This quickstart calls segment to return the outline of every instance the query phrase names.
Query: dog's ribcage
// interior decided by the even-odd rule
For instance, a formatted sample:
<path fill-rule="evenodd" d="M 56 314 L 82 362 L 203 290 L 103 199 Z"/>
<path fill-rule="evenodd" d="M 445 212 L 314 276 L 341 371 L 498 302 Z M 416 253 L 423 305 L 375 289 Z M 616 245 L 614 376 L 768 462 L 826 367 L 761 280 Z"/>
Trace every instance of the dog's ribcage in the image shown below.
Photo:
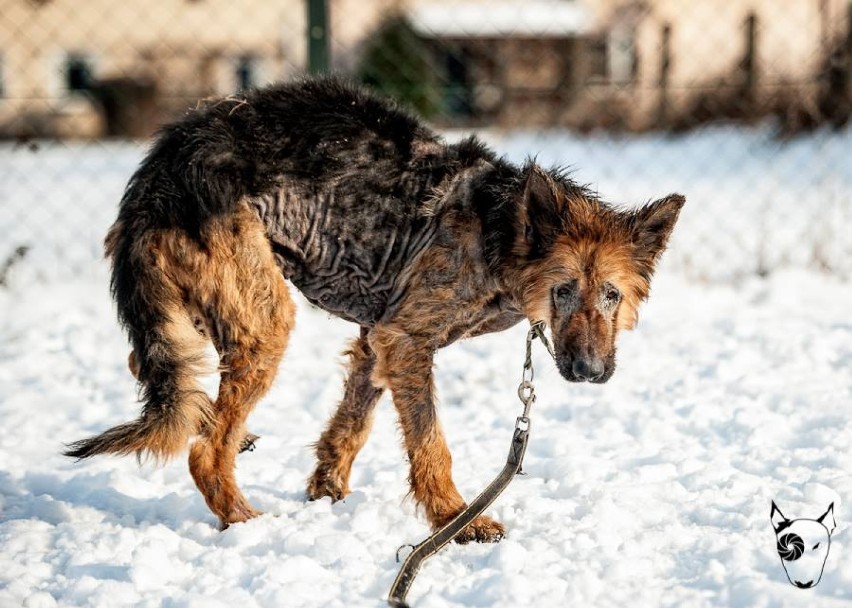
<path fill-rule="evenodd" d="M 278 263 L 283 273 L 311 302 L 327 311 L 363 325 L 373 325 L 404 294 L 406 268 L 430 244 L 438 227 L 438 219 L 424 214 L 417 199 L 424 187 L 415 184 L 412 192 L 399 192 L 400 184 L 387 183 L 392 174 L 385 172 L 383 182 L 378 182 L 374 168 L 370 175 L 356 174 L 325 181 L 322 186 L 286 179 L 275 192 L 251 198 L 251 203 L 265 224 Z"/>

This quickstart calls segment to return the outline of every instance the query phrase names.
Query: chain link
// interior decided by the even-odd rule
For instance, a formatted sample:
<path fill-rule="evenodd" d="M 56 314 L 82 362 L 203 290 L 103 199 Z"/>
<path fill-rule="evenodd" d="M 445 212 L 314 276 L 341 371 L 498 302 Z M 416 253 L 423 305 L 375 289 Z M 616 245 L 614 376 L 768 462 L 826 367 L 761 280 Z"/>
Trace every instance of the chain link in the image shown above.
<path fill-rule="evenodd" d="M 543 344 L 552 358 L 554 355 L 553 349 L 545 334 L 546 323 L 540 320 L 533 323 L 532 324 L 527 334 L 525 356 L 522 373 L 522 379 L 518 389 L 518 397 L 525 407 L 522 415 L 518 420 L 518 425 L 529 425 L 529 412 L 532 405 L 536 400 L 535 389 L 533 382 L 535 374 L 532 359 L 532 343 L 537 337 Z"/>

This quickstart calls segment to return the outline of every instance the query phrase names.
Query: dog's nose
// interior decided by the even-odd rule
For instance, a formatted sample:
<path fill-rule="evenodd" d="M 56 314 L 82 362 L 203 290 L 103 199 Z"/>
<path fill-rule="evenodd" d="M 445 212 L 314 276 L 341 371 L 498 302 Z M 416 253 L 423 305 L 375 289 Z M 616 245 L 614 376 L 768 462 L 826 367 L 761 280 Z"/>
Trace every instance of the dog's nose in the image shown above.
<path fill-rule="evenodd" d="M 602 360 L 595 358 L 587 360 L 588 359 L 577 359 L 573 360 L 572 369 L 574 375 L 581 379 L 589 381 L 594 381 L 602 377 L 604 373 L 604 365 Z"/>
<path fill-rule="evenodd" d="M 805 589 L 810 587 L 813 586 L 813 580 L 804 583 L 799 581 L 795 581 L 795 585 L 799 588 Z"/>

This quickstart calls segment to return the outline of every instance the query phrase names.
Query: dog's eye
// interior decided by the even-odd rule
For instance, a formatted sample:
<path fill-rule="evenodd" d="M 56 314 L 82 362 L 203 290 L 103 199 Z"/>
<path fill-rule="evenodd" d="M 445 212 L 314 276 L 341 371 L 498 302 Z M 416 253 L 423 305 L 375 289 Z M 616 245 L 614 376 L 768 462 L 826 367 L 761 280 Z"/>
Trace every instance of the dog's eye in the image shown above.
<path fill-rule="evenodd" d="M 605 288 L 604 294 L 604 298 L 606 305 L 610 307 L 615 306 L 619 302 L 621 298 L 621 294 L 618 289 L 611 285 L 607 284 Z"/>
<path fill-rule="evenodd" d="M 557 309 L 564 313 L 571 313 L 576 309 L 579 301 L 578 294 L 578 284 L 575 279 L 557 286 L 553 289 L 553 295 L 554 303 Z"/>
<path fill-rule="evenodd" d="M 819 541 L 818 543 L 815 544 L 812 548 L 812 550 L 816 550 L 820 545 Z"/>

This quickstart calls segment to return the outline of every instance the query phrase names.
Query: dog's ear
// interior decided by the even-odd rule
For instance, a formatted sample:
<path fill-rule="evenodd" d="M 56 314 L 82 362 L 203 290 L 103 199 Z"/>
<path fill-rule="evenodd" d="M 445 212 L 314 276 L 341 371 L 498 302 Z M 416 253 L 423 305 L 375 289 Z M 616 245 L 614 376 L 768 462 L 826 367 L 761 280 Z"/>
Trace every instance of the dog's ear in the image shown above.
<path fill-rule="evenodd" d="M 549 250 L 559 233 L 563 228 L 565 219 L 560 209 L 560 202 L 556 187 L 549 175 L 534 163 L 529 163 L 524 170 L 521 215 L 525 242 L 531 257 L 539 257 L 543 255 Z"/>
<path fill-rule="evenodd" d="M 831 535 L 836 526 L 833 511 L 833 501 L 829 506 L 826 512 L 816 520 L 821 523 L 827 528 L 829 535 Z"/>
<path fill-rule="evenodd" d="M 770 519 L 776 534 L 785 528 L 789 526 L 791 522 L 783 514 L 774 502 L 772 500 L 771 507 Z"/>
<path fill-rule="evenodd" d="M 628 220 L 631 238 L 634 245 L 634 256 L 639 263 L 641 269 L 646 278 L 650 278 L 659 257 L 665 249 L 672 231 L 685 201 L 685 197 L 679 194 L 673 194 L 649 204 L 630 214 Z"/>

